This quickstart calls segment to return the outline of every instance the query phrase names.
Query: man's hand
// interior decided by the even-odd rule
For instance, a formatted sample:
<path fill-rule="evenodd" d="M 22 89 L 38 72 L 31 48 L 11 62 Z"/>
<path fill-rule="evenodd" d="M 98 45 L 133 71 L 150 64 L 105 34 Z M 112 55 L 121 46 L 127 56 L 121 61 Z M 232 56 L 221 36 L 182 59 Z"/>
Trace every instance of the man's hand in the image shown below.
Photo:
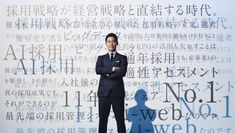
<path fill-rule="evenodd" d="M 119 67 L 113 67 L 113 71 L 116 72 L 118 72 L 122 69 Z"/>

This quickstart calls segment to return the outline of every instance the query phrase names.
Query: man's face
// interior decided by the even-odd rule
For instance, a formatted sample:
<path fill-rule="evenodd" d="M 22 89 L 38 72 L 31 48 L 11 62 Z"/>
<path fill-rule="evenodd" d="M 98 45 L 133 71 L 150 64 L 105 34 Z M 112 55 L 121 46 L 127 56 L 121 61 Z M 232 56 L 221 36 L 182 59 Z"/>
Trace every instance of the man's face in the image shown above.
<path fill-rule="evenodd" d="M 108 37 L 106 43 L 107 47 L 109 52 L 113 52 L 116 51 L 116 48 L 118 44 L 114 37 Z"/>

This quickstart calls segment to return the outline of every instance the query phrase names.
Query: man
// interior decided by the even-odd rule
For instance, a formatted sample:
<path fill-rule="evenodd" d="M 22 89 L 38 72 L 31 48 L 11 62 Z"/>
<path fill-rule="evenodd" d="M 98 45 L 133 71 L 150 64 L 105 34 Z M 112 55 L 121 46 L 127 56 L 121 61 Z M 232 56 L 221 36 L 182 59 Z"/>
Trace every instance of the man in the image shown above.
<path fill-rule="evenodd" d="M 99 105 L 99 133 L 106 133 L 107 131 L 107 127 L 108 117 L 110 112 L 111 104 L 114 113 L 117 125 L 118 133 L 126 133 L 125 121 L 124 116 L 124 100 L 125 94 L 123 78 L 125 76 L 127 68 L 127 57 L 116 52 L 116 48 L 118 44 L 118 40 L 117 36 L 113 33 L 111 33 L 106 36 L 105 41 L 106 45 L 108 49 L 108 53 L 104 55 L 98 57 L 96 64 L 96 73 L 100 75 L 99 85 L 98 89 Z"/>

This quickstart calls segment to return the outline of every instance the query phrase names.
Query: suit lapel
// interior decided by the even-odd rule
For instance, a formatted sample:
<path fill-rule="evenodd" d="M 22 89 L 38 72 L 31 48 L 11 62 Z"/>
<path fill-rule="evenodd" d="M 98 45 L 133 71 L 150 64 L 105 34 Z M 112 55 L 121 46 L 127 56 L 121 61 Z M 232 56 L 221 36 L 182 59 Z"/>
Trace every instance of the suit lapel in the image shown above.
<path fill-rule="evenodd" d="M 110 62 L 110 58 L 108 52 L 105 56 L 105 62 L 111 63 Z"/>
<path fill-rule="evenodd" d="M 120 55 L 117 51 L 116 54 L 114 58 L 114 62 L 115 61 L 119 58 Z"/>
<path fill-rule="evenodd" d="M 116 52 L 116 54 L 112 62 L 112 66 L 115 66 L 117 60 L 118 61 L 120 57 L 120 54 Z"/>

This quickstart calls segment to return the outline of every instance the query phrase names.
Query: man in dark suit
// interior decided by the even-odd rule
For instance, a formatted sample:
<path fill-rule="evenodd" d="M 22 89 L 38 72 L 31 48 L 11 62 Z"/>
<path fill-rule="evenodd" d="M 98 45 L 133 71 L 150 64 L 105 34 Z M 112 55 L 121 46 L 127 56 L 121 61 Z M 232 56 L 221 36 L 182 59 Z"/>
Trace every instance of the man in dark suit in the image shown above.
<path fill-rule="evenodd" d="M 127 69 L 127 57 L 116 52 L 116 48 L 118 44 L 118 40 L 117 36 L 113 33 L 111 33 L 106 36 L 105 41 L 106 45 L 108 49 L 108 53 L 104 55 L 98 57 L 96 64 L 96 73 L 100 75 L 99 85 L 98 89 L 99 105 L 99 133 L 106 133 L 107 131 L 107 127 L 108 117 L 110 112 L 111 104 L 114 113 L 117 124 L 118 133 L 126 133 L 125 121 L 124 116 L 124 100 L 125 94 L 123 78 L 125 76 Z"/>

